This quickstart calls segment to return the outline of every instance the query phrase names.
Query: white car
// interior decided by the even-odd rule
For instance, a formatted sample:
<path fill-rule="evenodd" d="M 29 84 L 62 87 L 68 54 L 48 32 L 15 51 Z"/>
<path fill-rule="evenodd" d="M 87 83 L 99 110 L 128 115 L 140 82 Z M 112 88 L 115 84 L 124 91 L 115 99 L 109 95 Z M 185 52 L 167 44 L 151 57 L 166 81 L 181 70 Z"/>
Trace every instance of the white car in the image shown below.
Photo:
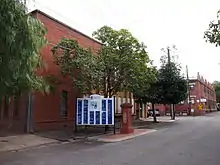
<path fill-rule="evenodd" d="M 154 110 L 150 109 L 148 111 L 148 116 L 153 116 L 153 111 Z M 160 112 L 159 109 L 155 109 L 155 112 L 156 116 L 160 116 Z"/>

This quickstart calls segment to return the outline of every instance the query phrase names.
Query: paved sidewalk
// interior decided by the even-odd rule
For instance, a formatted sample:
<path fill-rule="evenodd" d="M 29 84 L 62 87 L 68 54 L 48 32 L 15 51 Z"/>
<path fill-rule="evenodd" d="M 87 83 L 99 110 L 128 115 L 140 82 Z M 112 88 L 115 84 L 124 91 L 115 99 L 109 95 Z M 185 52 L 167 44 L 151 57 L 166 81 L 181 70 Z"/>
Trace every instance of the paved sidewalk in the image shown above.
<path fill-rule="evenodd" d="M 93 140 L 103 142 L 118 142 L 134 138 L 140 136 L 150 133 L 157 131 L 153 129 L 134 129 L 134 133 L 126 134 L 122 134 L 118 133 L 114 134 L 107 134 L 93 137 L 89 137 L 88 140 Z"/>
<path fill-rule="evenodd" d="M 136 128 L 143 128 L 154 129 L 158 129 L 162 127 L 170 125 L 174 125 L 174 124 L 178 123 L 178 121 L 182 119 L 178 118 L 175 119 L 177 120 L 170 120 L 170 117 L 164 116 L 162 117 L 157 117 L 157 123 L 155 123 L 154 124 L 153 119 L 152 117 L 146 118 L 142 118 L 138 120 L 135 120 L 133 123 L 133 127 Z"/>
<path fill-rule="evenodd" d="M 81 140 L 84 140 L 88 138 L 88 137 L 100 135 L 105 133 L 104 128 L 105 127 L 98 127 L 92 128 L 94 127 L 88 127 L 87 129 L 84 127 L 80 127 L 82 128 L 78 128 L 78 132 L 76 134 L 73 129 L 69 128 L 70 129 L 65 129 L 49 131 L 42 132 L 38 132 L 35 134 L 46 138 L 53 139 L 63 142 L 73 142 Z"/>
<path fill-rule="evenodd" d="M 170 116 L 159 116 L 161 117 L 157 117 L 157 121 L 160 122 L 174 122 L 180 119 L 180 117 L 179 119 L 177 116 L 175 120 L 171 120 Z M 146 121 L 153 121 L 153 117 L 148 117 L 150 118 L 142 118 L 139 120 Z"/>
<path fill-rule="evenodd" d="M 138 120 L 133 123 L 134 128 L 136 128 L 134 134 L 124 135 L 119 134 L 113 135 L 112 132 L 105 135 L 104 128 L 88 128 L 88 130 L 81 128 L 77 134 L 71 129 L 65 129 L 57 131 L 53 131 L 39 132 L 35 134 L 25 134 L 21 135 L 11 136 L 0 137 L 0 152 L 7 151 L 15 151 L 33 147 L 35 147 L 48 144 L 62 142 L 75 142 L 81 140 L 92 140 L 96 139 L 97 141 L 110 142 L 114 142 L 126 140 L 152 132 L 156 131 L 157 128 L 170 123 L 170 124 L 175 121 L 171 120 L 170 121 L 170 117 L 158 117 L 158 119 L 159 123 L 152 123 L 153 119 L 151 118 Z M 119 130 L 120 129 L 115 130 L 118 132 Z M 144 128 L 142 129 L 139 128 Z M 99 137 L 98 139 L 96 138 Z"/>
<path fill-rule="evenodd" d="M 12 136 L 0 137 L 0 152 L 9 151 L 15 151 L 27 148 L 34 147 L 36 146 L 49 144 L 58 142 L 58 141 L 51 139 L 46 138 L 34 135 L 29 134 L 26 134 L 22 135 Z"/>

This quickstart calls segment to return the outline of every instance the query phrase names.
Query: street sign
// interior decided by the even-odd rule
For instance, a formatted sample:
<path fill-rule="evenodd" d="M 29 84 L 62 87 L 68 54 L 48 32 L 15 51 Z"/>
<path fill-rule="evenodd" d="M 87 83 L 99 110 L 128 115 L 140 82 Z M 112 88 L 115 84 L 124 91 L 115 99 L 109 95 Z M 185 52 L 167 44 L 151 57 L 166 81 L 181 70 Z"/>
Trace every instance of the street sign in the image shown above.
<path fill-rule="evenodd" d="M 203 110 L 203 104 L 200 103 L 198 106 L 199 110 Z"/>
<path fill-rule="evenodd" d="M 108 98 L 96 97 L 93 97 L 89 98 L 78 98 L 77 101 L 77 125 L 114 125 L 114 114 L 115 109 L 114 98 Z"/>
<path fill-rule="evenodd" d="M 104 96 L 96 94 L 90 95 L 90 98 L 93 99 L 100 99 L 104 98 Z"/>
<path fill-rule="evenodd" d="M 207 101 L 205 98 L 200 99 L 201 102 L 204 103 Z"/>

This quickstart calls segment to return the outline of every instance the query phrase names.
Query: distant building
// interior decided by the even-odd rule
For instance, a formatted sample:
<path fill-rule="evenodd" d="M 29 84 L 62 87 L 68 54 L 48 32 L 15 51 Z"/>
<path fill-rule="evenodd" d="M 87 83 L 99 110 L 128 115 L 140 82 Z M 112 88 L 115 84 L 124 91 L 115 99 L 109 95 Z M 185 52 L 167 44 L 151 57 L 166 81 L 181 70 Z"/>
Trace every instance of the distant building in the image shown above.
<path fill-rule="evenodd" d="M 207 111 L 216 110 L 216 95 L 215 90 L 212 84 L 210 83 L 205 79 L 198 73 L 196 78 L 190 78 L 189 81 L 190 90 L 189 95 L 190 93 L 191 109 L 193 109 L 194 110 L 197 115 L 198 113 L 198 115 Z M 190 106 L 189 105 L 189 98 L 186 99 L 188 100 L 183 101 L 178 105 L 174 106 L 177 107 L 175 108 L 181 111 L 182 110 L 189 110 Z"/>
<path fill-rule="evenodd" d="M 216 100 L 216 95 L 215 90 L 212 84 L 210 83 L 205 79 L 201 76 L 200 76 L 198 72 L 197 77 L 191 78 L 189 78 L 190 93 L 189 91 L 191 104 L 190 106 L 189 98 L 188 96 L 186 100 L 180 102 L 180 103 L 175 105 L 175 112 L 178 114 L 189 113 L 191 110 L 195 112 L 195 115 L 200 115 L 210 111 L 215 110 L 217 109 Z M 161 115 L 165 115 L 169 113 L 170 113 L 170 106 L 168 105 L 157 104 L 156 106 L 155 104 L 155 109 L 159 109 Z"/>

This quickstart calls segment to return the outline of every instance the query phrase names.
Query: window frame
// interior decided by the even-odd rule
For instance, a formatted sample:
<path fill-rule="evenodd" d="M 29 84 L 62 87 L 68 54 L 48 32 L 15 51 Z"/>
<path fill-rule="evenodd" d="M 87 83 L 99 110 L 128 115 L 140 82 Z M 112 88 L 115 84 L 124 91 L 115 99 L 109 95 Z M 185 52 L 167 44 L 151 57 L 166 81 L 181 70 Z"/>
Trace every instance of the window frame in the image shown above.
<path fill-rule="evenodd" d="M 61 94 L 60 107 L 60 114 L 61 118 L 67 118 L 68 116 L 68 91 L 66 90 L 62 90 Z"/>

